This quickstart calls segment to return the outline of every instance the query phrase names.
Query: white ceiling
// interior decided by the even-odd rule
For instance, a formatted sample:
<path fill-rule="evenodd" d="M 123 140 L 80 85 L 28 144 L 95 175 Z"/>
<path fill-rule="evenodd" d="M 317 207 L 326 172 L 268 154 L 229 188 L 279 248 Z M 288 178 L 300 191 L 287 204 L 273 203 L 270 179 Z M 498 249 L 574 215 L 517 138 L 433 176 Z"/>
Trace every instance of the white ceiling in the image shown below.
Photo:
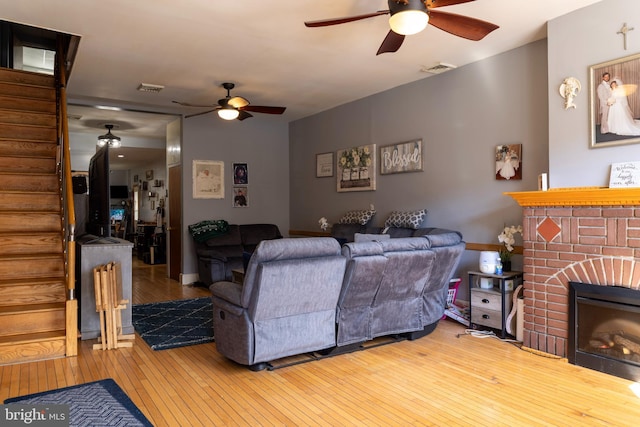
<path fill-rule="evenodd" d="M 438 10 L 479 18 L 501 26 L 480 42 L 468 41 L 431 27 L 416 35 L 408 36 L 398 52 L 375 55 L 389 29 L 387 16 L 382 16 L 325 28 L 306 28 L 303 22 L 368 13 L 389 8 L 385 0 L 325 0 L 320 2 L 273 0 L 260 2 L 195 0 L 180 2 L 168 0 L 87 0 L 74 3 L 73 9 L 53 0 L 0 0 L 2 19 L 82 36 L 68 86 L 69 99 L 85 105 L 135 105 L 136 109 L 188 114 L 203 110 L 173 105 L 172 100 L 214 106 L 226 93 L 221 84 L 228 81 L 237 84 L 231 94 L 245 97 L 255 105 L 286 106 L 287 110 L 283 116 L 256 114 L 250 120 L 281 120 L 288 122 L 391 88 L 431 76 L 420 69 L 443 62 L 459 67 L 546 37 L 546 21 L 600 0 L 479 0 Z M 121 123 L 120 136 L 135 132 L 151 136 L 171 118 L 154 115 L 72 107 L 68 112 L 84 118 L 71 124 L 74 131 L 98 133 L 106 122 Z M 166 86 L 160 93 L 139 92 L 140 82 Z M 211 113 L 211 120 L 220 120 Z"/>

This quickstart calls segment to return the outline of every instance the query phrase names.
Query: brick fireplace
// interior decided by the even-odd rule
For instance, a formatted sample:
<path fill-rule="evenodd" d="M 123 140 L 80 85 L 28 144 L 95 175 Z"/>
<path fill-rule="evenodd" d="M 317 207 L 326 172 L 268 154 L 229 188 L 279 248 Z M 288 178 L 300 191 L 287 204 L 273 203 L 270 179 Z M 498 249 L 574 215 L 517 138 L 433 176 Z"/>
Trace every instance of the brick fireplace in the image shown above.
<path fill-rule="evenodd" d="M 523 336 L 524 346 L 563 357 L 567 356 L 569 329 L 568 309 L 569 299 L 569 282 L 581 282 L 604 286 L 620 286 L 640 290 L 640 189 L 615 189 L 586 187 L 527 192 L 509 193 L 523 208 L 524 329 Z"/>

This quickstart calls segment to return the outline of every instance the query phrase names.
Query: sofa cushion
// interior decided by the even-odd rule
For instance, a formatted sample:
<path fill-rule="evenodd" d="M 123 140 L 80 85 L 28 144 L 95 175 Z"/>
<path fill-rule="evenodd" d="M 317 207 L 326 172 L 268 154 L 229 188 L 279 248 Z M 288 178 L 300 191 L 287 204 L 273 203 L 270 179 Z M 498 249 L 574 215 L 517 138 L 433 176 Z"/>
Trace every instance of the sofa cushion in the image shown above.
<path fill-rule="evenodd" d="M 422 210 L 412 211 L 393 211 L 385 221 L 385 227 L 392 227 L 418 229 L 423 222 L 426 216 L 427 210 L 423 208 Z"/>
<path fill-rule="evenodd" d="M 282 236 L 276 224 L 244 224 L 239 226 L 242 245 L 245 251 L 252 253 L 260 242 L 264 240 L 280 239 Z"/>
<path fill-rule="evenodd" d="M 367 210 L 356 210 L 348 211 L 339 221 L 339 223 L 344 224 L 355 224 L 366 225 L 372 218 L 376 212 L 374 209 L 369 209 Z"/>
<path fill-rule="evenodd" d="M 391 236 L 387 234 L 373 234 L 355 233 L 354 236 L 354 242 L 358 243 L 359 242 L 365 242 L 378 241 L 385 240 L 391 238 Z"/>
<path fill-rule="evenodd" d="M 206 240 L 205 244 L 209 247 L 225 246 L 229 246 L 236 245 L 241 246 L 242 243 L 241 238 L 239 227 L 238 225 L 229 225 L 228 230 L 225 234 L 217 235 L 213 236 Z"/>

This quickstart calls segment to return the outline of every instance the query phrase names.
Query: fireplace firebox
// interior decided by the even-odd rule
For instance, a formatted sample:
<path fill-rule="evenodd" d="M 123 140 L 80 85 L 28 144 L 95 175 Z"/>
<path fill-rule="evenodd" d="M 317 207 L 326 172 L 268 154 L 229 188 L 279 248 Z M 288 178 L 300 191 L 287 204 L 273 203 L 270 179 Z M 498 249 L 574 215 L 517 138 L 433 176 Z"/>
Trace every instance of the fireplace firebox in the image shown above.
<path fill-rule="evenodd" d="M 568 359 L 570 363 L 585 367 L 634 381 L 640 381 L 640 291 L 624 287 L 595 285 L 575 282 L 570 282 L 569 297 Z"/>

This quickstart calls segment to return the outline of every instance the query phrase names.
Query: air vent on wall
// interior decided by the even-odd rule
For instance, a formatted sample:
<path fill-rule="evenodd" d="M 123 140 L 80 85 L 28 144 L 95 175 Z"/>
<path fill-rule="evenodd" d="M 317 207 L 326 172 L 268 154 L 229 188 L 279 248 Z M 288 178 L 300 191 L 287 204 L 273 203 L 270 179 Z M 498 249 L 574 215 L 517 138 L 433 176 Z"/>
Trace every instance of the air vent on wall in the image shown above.
<path fill-rule="evenodd" d="M 453 69 L 458 68 L 454 65 L 441 62 L 434 66 L 430 67 L 426 67 L 426 66 L 421 68 L 421 71 L 426 73 L 437 74 Z"/>
<path fill-rule="evenodd" d="M 138 88 L 137 90 L 139 91 L 148 92 L 153 92 L 157 93 L 163 90 L 165 86 L 151 84 L 141 83 Z"/>

